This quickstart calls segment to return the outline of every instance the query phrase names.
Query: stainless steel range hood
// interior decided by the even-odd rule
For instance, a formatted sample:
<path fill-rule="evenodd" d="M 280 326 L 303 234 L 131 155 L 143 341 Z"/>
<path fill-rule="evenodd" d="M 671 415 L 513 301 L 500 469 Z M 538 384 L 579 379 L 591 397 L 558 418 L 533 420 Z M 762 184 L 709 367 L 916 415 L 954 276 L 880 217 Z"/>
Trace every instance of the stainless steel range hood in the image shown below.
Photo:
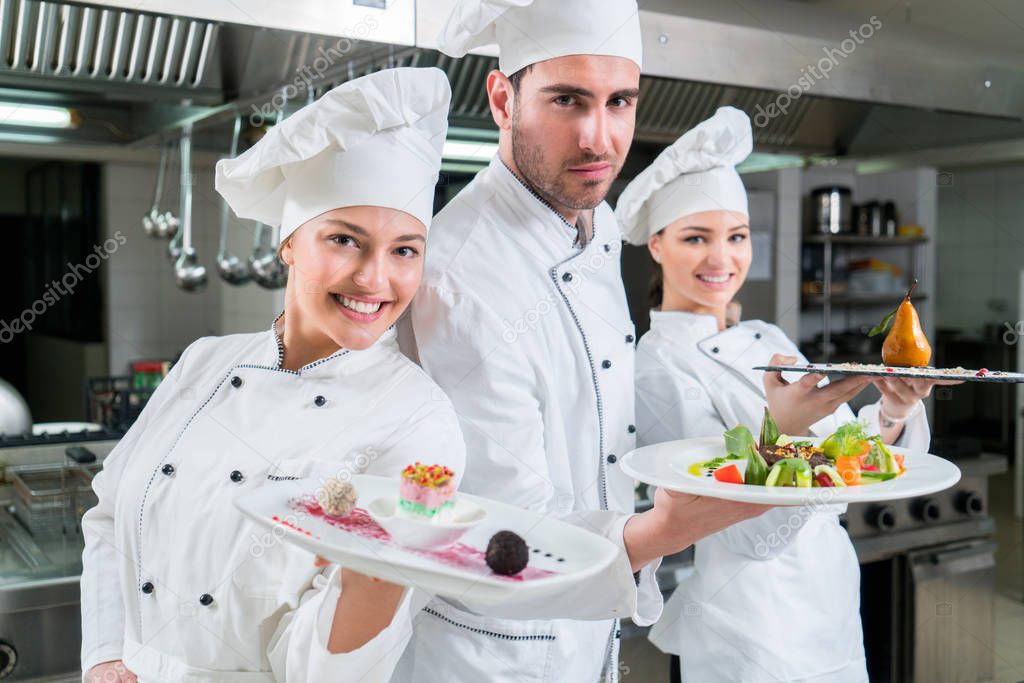
<path fill-rule="evenodd" d="M 21 0 L 0 0 L 0 99 L 47 99 L 78 108 L 84 125 L 64 134 L 72 140 L 147 145 L 189 119 L 223 145 L 224 134 L 216 126 L 238 110 L 258 111 L 286 86 L 303 103 L 308 82 L 319 92 L 353 76 L 390 65 L 437 65 L 448 72 L 453 88 L 453 121 L 464 126 L 492 127 L 482 83 L 496 61 L 486 51 L 455 61 L 434 51 L 433 38 L 455 0 L 291 0 L 285 13 L 278 2 L 216 3 L 199 0 L 148 0 L 139 12 L 137 0 L 109 0 L 89 5 Z M 753 115 L 758 149 L 860 157 L 914 153 L 957 145 L 983 146 L 991 141 L 1024 138 L 1024 63 L 1018 52 L 969 45 L 905 25 L 891 17 L 867 16 L 876 2 L 867 1 L 859 14 L 826 11 L 819 2 L 761 0 L 745 13 L 709 0 L 640 0 L 646 57 L 636 139 L 653 146 L 665 144 L 724 104 L 736 105 Z M 808 69 L 831 53 L 835 62 L 826 78 L 808 78 Z M 854 44 L 846 36 L 871 21 L 871 35 Z M 785 103 L 785 113 L 765 114 Z"/>

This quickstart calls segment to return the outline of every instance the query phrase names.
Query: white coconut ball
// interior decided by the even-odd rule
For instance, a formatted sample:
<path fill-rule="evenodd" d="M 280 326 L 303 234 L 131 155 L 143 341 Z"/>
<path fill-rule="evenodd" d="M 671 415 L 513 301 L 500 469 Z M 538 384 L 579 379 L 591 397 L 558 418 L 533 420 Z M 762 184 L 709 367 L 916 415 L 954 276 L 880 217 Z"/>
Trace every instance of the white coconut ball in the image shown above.
<path fill-rule="evenodd" d="M 324 482 L 323 486 L 316 494 L 321 507 L 327 515 L 334 517 L 342 517 L 348 515 L 355 506 L 358 499 L 358 492 L 350 481 L 332 478 Z"/>

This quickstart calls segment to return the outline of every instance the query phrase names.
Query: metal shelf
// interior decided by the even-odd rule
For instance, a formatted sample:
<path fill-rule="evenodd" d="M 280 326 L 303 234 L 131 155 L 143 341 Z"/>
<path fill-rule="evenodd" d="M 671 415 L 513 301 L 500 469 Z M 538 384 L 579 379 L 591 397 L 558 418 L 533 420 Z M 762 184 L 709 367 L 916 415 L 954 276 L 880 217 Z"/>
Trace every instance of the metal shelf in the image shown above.
<path fill-rule="evenodd" d="M 885 237 L 842 234 L 838 235 L 816 234 L 806 234 L 802 237 L 805 243 L 816 244 L 887 246 L 916 246 L 927 242 L 929 237 Z"/>

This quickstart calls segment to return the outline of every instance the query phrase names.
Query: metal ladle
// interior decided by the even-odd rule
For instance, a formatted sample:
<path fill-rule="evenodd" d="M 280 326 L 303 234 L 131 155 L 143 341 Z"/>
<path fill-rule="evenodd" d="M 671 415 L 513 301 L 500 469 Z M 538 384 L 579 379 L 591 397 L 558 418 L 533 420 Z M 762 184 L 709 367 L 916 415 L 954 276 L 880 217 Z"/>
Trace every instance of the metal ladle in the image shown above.
<path fill-rule="evenodd" d="M 286 285 L 287 277 L 287 266 L 279 259 L 277 247 L 278 243 L 279 227 L 275 229 L 261 223 L 255 228 L 254 249 L 248 260 L 249 269 L 253 279 L 259 286 L 269 289 L 278 289 Z M 287 98 L 284 91 L 282 91 L 283 105 L 277 124 L 279 125 L 286 115 Z"/>
<path fill-rule="evenodd" d="M 177 236 L 180 224 L 180 220 L 169 210 L 160 214 L 158 205 L 156 206 L 157 212 L 157 219 L 155 223 L 155 236 L 162 239 L 171 239 Z M 162 196 L 163 188 L 163 180 L 166 175 L 164 168 L 161 168 L 158 177 L 158 183 L 157 196 Z M 173 143 L 169 142 L 166 147 L 168 160 L 168 168 L 170 165 L 170 159 L 173 159 Z"/>
<path fill-rule="evenodd" d="M 192 184 L 191 167 L 192 123 L 187 123 L 183 128 L 180 145 L 181 159 L 181 205 L 180 209 L 182 225 L 182 233 L 181 252 L 175 264 L 174 271 L 176 285 L 185 291 L 198 292 L 205 288 L 207 281 L 206 268 L 199 263 L 192 242 Z"/>
<path fill-rule="evenodd" d="M 286 285 L 287 277 L 287 266 L 280 260 L 276 247 L 279 228 L 275 228 L 259 223 L 256 228 L 255 233 L 254 249 L 248 260 L 249 269 L 253 279 L 258 285 L 267 289 L 278 289 Z"/>
<path fill-rule="evenodd" d="M 167 158 L 167 146 L 162 144 L 161 147 L 154 196 L 151 208 L 147 214 L 143 217 L 142 222 L 144 232 L 147 236 L 155 238 L 159 237 L 159 223 L 163 220 L 163 216 L 159 213 L 159 206 L 162 194 Z"/>
<path fill-rule="evenodd" d="M 220 277 L 226 282 L 235 286 L 247 284 L 252 277 L 248 265 L 244 263 L 237 257 L 228 252 L 227 245 L 228 224 L 230 216 L 229 207 L 226 201 L 222 197 L 221 202 L 221 208 L 219 242 L 219 247 L 217 255 L 217 266 Z M 241 114 L 237 114 L 235 118 L 230 153 L 230 157 L 234 158 L 237 154 L 238 145 L 242 120 Z"/>

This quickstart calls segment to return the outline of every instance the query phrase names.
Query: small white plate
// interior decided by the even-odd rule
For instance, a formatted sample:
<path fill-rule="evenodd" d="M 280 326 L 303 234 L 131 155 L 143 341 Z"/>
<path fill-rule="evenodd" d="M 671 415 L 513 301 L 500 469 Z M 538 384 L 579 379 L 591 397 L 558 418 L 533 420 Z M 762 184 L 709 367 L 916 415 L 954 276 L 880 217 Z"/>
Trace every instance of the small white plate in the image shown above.
<path fill-rule="evenodd" d="M 674 441 L 639 448 L 626 454 L 620 461 L 623 473 L 647 484 L 685 493 L 735 501 L 781 506 L 845 504 L 908 498 L 941 491 L 956 484 L 962 474 L 956 465 L 932 454 L 915 452 L 893 446 L 888 447 L 894 453 L 904 455 L 905 473 L 892 480 L 858 486 L 797 488 L 793 487 L 771 487 L 725 483 L 708 476 L 691 474 L 688 469 L 696 463 L 727 455 L 723 437 L 706 437 Z M 792 437 L 794 441 L 807 440 L 819 444 L 825 439 L 810 437 Z M 745 471 L 745 460 L 734 461 L 741 471 Z"/>
<path fill-rule="evenodd" d="M 374 500 L 366 507 L 367 512 L 379 525 L 385 529 L 396 542 L 407 547 L 423 549 L 447 547 L 458 540 L 469 530 L 485 519 L 487 515 L 486 511 L 480 507 L 456 494 L 454 507 L 450 521 L 431 521 L 396 515 L 397 497 L 381 497 Z"/>
<path fill-rule="evenodd" d="M 235 506 L 258 524 L 270 528 L 274 537 L 301 547 L 361 573 L 480 606 L 538 599 L 563 592 L 606 571 L 621 553 L 610 540 L 576 526 L 511 505 L 459 492 L 458 500 L 475 505 L 487 513 L 485 518 L 464 533 L 462 538 L 446 548 L 418 549 L 401 545 L 365 511 L 364 506 L 380 498 L 397 499 L 400 479 L 358 474 L 351 479 L 359 494 L 357 509 L 344 518 L 325 517 L 314 496 L 320 484 L 314 479 L 304 479 L 269 482 L 252 492 L 235 500 Z M 483 556 L 492 535 L 501 530 L 512 530 L 524 539 L 530 550 L 528 567 L 512 577 L 496 575 L 487 567 Z"/>

